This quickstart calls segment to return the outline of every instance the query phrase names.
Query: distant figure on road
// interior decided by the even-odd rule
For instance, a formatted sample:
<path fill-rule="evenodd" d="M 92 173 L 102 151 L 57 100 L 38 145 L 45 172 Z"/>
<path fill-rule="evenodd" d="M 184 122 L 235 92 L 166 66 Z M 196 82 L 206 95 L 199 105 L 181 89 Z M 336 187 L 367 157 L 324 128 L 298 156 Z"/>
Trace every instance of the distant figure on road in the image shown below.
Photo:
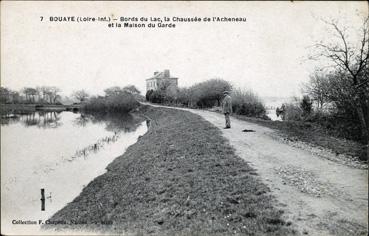
<path fill-rule="evenodd" d="M 222 104 L 222 112 L 224 113 L 225 117 L 225 122 L 226 126 L 225 129 L 227 129 L 231 128 L 230 117 L 230 116 L 232 112 L 232 100 L 230 96 L 229 95 L 229 91 L 224 91 L 223 94 L 224 94 L 224 98 Z"/>

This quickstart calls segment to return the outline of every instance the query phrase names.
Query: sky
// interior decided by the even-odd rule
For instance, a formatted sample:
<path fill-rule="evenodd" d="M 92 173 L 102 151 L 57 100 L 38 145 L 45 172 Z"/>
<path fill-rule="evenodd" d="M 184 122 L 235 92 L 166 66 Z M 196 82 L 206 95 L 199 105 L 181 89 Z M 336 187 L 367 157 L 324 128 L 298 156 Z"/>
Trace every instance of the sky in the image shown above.
<path fill-rule="evenodd" d="M 84 89 L 91 94 L 103 94 L 104 89 L 111 86 L 124 86 L 132 84 L 145 93 L 145 80 L 153 75 L 154 71 L 169 69 L 172 75 L 179 78 L 178 82 L 180 87 L 186 87 L 213 78 L 221 78 L 231 82 L 234 86 L 252 90 L 261 96 L 272 96 L 283 97 L 300 95 L 301 84 L 308 81 L 310 74 L 325 62 L 307 60 L 312 45 L 319 40 L 332 41 L 331 32 L 327 30 L 327 26 L 321 19 L 335 19 L 352 31 L 349 35 L 353 42 L 358 40 L 356 31 L 361 25 L 362 19 L 369 14 L 367 1 L 354 2 L 170 2 L 32 2 L 2 2 L 1 3 L 1 85 L 19 91 L 22 87 L 49 86 L 58 86 L 66 97 L 76 90 Z M 106 22 L 88 23 L 66 22 L 49 22 L 49 16 L 136 17 L 215 17 L 246 17 L 247 21 L 240 23 L 221 22 L 199 23 L 176 23 L 176 28 L 108 28 Z"/>

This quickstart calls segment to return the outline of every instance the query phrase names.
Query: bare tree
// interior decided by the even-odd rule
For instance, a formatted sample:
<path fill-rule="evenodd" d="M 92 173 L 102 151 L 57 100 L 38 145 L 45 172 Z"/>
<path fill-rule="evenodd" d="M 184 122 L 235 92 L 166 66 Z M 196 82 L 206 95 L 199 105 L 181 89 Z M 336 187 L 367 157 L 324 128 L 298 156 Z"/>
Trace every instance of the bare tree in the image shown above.
<path fill-rule="evenodd" d="M 33 102 L 35 101 L 35 97 L 37 94 L 37 90 L 33 88 L 29 87 L 26 87 L 22 89 L 22 92 L 25 96 L 27 101 L 29 102 Z"/>
<path fill-rule="evenodd" d="M 328 26 L 333 30 L 335 37 L 328 42 L 321 42 L 316 44 L 314 48 L 318 49 L 318 54 L 315 56 L 327 58 L 333 65 L 335 70 L 347 76 L 351 82 L 351 87 L 353 92 L 352 97 L 352 106 L 354 106 L 360 122 L 362 139 L 367 145 L 368 143 L 367 157 L 369 157 L 369 126 L 368 122 L 369 102 L 368 94 L 369 82 L 368 73 L 369 65 L 368 67 L 369 53 L 369 32 L 368 26 L 369 16 L 364 21 L 360 31 L 360 42 L 354 43 L 350 43 L 346 27 L 340 27 L 336 21 L 325 21 Z"/>
<path fill-rule="evenodd" d="M 58 88 L 54 86 L 49 88 L 51 89 L 50 90 L 52 94 L 52 103 L 56 103 L 57 101 L 61 99 L 61 97 L 59 93 L 61 92 L 61 89 Z"/>
<path fill-rule="evenodd" d="M 50 99 L 48 99 L 49 91 L 49 87 L 45 86 L 41 86 L 43 87 L 39 88 L 41 92 L 42 97 L 42 101 L 45 102 L 46 102 Z"/>
<path fill-rule="evenodd" d="M 310 76 L 310 78 L 309 82 L 302 85 L 302 89 L 303 93 L 305 93 L 309 94 L 316 103 L 318 108 L 322 108 L 325 103 L 329 101 L 328 90 L 329 92 L 329 84 L 325 74 L 324 75 L 318 72 L 315 72 L 314 74 Z"/>
<path fill-rule="evenodd" d="M 44 99 L 44 95 L 43 92 L 42 87 L 38 86 L 36 87 L 38 99 L 38 103 L 42 103 Z"/>
<path fill-rule="evenodd" d="M 35 102 L 35 98 L 38 94 L 38 91 L 36 89 L 32 88 L 28 88 L 29 91 L 28 91 L 33 103 Z"/>
<path fill-rule="evenodd" d="M 81 102 L 83 102 L 87 100 L 89 96 L 89 94 L 84 90 L 79 90 L 74 92 L 73 92 L 72 96 Z"/>

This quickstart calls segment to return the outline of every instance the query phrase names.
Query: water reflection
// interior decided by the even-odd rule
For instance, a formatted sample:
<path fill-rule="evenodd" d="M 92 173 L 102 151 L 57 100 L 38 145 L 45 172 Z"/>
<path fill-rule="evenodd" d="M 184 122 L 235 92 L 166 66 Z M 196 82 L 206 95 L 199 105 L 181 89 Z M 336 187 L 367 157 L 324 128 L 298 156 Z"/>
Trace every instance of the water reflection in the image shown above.
<path fill-rule="evenodd" d="M 127 132 L 132 132 L 136 130 L 137 128 L 144 120 L 143 118 L 139 116 L 135 116 L 131 114 L 111 113 L 81 113 L 79 117 L 75 120 L 75 124 L 78 125 L 83 126 L 90 122 L 94 124 L 102 123 L 106 124 L 106 130 L 115 132 L 116 130 Z"/>
<path fill-rule="evenodd" d="M 89 121 L 90 123 L 90 119 L 87 115 L 83 114 L 80 114 L 80 116 L 76 118 L 74 118 L 76 119 L 72 122 L 77 126 L 85 127 L 88 123 Z"/>
<path fill-rule="evenodd" d="M 131 132 L 135 131 L 140 124 L 143 120 L 143 118 L 129 114 L 113 113 L 79 113 L 79 116 L 74 119 L 73 123 L 74 125 L 84 127 L 90 123 L 95 124 L 102 124 L 102 123 L 106 125 L 106 130 L 115 132 L 118 131 Z M 34 112 L 10 113 L 2 114 L 0 125 L 8 125 L 21 122 L 20 123 L 27 127 L 34 126 L 40 128 L 56 128 L 62 126 L 61 117 L 62 112 L 58 111 L 38 111 Z"/>
<path fill-rule="evenodd" d="M 115 143 L 121 136 L 121 133 L 133 132 L 140 126 L 144 119 L 137 115 L 117 113 L 77 113 L 73 112 L 75 118 L 70 121 L 75 127 L 83 127 L 85 128 L 91 125 L 98 125 L 105 126 L 105 130 L 111 134 L 100 138 L 89 144 L 76 150 L 74 154 L 68 157 L 63 156 L 62 160 L 71 162 L 77 158 L 83 157 L 85 159 L 90 155 L 95 153 L 111 143 Z M 58 111 L 37 111 L 35 112 L 9 113 L 1 115 L 1 125 L 9 125 L 19 123 L 27 127 L 35 127 L 44 129 L 57 128 L 62 126 L 64 122 L 61 122 L 62 112 Z M 67 113 L 72 114 L 72 112 L 64 112 L 63 114 Z M 47 170 L 54 170 L 52 167 Z M 56 161 L 54 164 L 58 164 Z"/>
<path fill-rule="evenodd" d="M 27 127 L 31 126 L 35 126 L 39 128 L 56 128 L 61 126 L 62 124 L 60 121 L 60 113 L 62 112 L 49 112 L 37 111 L 39 112 L 19 113 L 11 113 L 3 114 L 1 117 L 1 125 L 8 125 L 20 122 L 21 123 L 25 126 Z"/>

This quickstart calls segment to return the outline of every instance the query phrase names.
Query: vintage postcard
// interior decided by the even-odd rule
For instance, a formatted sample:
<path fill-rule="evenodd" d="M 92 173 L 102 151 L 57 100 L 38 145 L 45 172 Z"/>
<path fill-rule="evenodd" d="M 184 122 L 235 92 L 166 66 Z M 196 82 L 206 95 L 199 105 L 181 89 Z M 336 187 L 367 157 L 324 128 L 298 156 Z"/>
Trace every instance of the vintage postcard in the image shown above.
<path fill-rule="evenodd" d="M 368 235 L 369 46 L 368 1 L 335 2 L 241 1 L 145 1 L 1 1 L 1 8 L 1 235 L 359 235 Z"/>

